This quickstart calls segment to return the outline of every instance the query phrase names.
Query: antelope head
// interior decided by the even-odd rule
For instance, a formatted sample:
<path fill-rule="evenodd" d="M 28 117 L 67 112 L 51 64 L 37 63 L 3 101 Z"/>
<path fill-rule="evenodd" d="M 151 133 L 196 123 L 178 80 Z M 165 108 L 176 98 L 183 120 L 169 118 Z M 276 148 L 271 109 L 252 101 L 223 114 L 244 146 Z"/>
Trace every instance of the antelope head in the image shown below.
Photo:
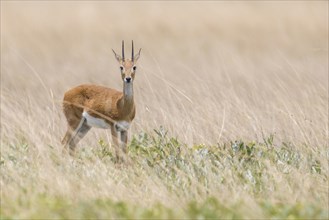
<path fill-rule="evenodd" d="M 135 75 L 137 67 L 136 66 L 137 60 L 139 59 L 141 50 L 140 48 L 138 54 L 134 54 L 134 45 L 132 40 L 132 48 L 131 59 L 129 59 L 125 58 L 124 49 L 124 41 L 122 41 L 122 56 L 119 55 L 112 49 L 113 52 L 117 61 L 119 62 L 120 66 L 121 76 L 124 83 L 129 83 L 133 82 Z"/>

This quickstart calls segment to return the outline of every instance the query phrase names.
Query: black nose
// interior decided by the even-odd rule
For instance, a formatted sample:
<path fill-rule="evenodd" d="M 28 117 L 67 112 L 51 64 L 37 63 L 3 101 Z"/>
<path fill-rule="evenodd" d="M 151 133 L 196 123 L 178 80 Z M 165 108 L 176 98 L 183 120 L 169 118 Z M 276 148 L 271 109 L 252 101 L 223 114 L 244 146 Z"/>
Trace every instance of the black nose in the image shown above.
<path fill-rule="evenodd" d="M 130 83 L 129 82 L 131 81 L 131 77 L 127 77 L 125 78 L 126 82 Z"/>

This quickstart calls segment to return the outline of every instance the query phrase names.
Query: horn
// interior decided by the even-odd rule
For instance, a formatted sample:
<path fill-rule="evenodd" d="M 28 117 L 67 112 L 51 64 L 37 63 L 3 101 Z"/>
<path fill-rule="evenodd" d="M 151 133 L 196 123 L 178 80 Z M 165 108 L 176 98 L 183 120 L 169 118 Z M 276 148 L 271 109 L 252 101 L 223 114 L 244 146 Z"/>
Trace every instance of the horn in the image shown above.
<path fill-rule="evenodd" d="M 131 60 L 134 61 L 134 44 L 132 40 L 132 56 Z"/>
<path fill-rule="evenodd" d="M 116 56 L 117 56 L 116 52 L 112 49 L 112 50 L 115 55 Z"/>
<path fill-rule="evenodd" d="M 122 41 L 122 56 L 123 62 L 125 60 L 124 53 L 124 41 Z"/>

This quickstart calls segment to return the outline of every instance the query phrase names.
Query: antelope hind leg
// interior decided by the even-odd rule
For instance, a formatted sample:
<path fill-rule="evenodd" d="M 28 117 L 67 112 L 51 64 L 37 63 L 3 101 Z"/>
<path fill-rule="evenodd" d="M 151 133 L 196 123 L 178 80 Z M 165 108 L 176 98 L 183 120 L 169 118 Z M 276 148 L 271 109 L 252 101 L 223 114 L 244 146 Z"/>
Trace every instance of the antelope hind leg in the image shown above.
<path fill-rule="evenodd" d="M 86 120 L 84 117 L 82 117 L 79 124 L 75 130 L 73 131 L 69 128 L 63 140 L 64 148 L 66 151 L 69 146 L 69 152 L 72 157 L 75 153 L 76 144 L 85 136 L 90 129 L 91 127 L 87 125 Z"/>

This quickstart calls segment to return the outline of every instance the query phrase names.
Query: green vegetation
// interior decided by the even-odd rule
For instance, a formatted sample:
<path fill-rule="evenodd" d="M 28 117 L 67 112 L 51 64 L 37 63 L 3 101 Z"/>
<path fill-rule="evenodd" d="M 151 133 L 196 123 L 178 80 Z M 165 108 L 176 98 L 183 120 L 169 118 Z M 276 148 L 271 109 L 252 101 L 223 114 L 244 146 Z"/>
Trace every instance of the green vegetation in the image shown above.
<path fill-rule="evenodd" d="M 321 163 L 316 159 L 316 155 L 311 156 L 291 144 L 283 143 L 279 146 L 273 144 L 274 135 L 264 139 L 263 143 L 237 141 L 213 146 L 197 145 L 190 147 L 183 144 L 176 138 L 170 137 L 162 127 L 151 134 L 144 133 L 134 136 L 129 147 L 129 165 L 122 165 L 116 168 L 124 175 L 130 176 L 124 180 L 117 178 L 114 184 L 121 184 L 125 187 L 135 187 L 131 180 L 137 184 L 140 180 L 137 176 L 151 175 L 155 182 L 166 188 L 171 196 L 182 198 L 182 205 L 176 208 L 162 204 L 160 200 L 148 206 L 128 201 L 115 201 L 110 198 L 83 198 L 76 199 L 65 196 L 40 192 L 36 189 L 40 183 L 28 186 L 23 183 L 17 183 L 6 170 L 8 166 L 13 166 L 17 169 L 24 169 L 23 173 L 33 168 L 35 162 L 25 157 L 32 151 L 27 143 L 19 146 L 11 146 L 12 151 L 6 152 L 1 155 L 2 180 L 7 184 L 18 184 L 19 197 L 10 198 L 8 194 L 1 199 L 1 217 L 5 219 L 28 218 L 34 219 L 39 218 L 179 218 L 226 218 L 230 219 L 260 217 L 266 218 L 313 219 L 324 219 L 328 217 L 328 210 L 324 203 L 317 203 L 316 198 L 317 194 L 307 200 L 294 202 L 281 200 L 273 203 L 273 194 L 282 187 L 290 187 L 297 184 L 296 180 L 290 178 L 296 173 L 304 172 L 300 175 L 307 175 L 325 185 L 328 181 L 328 173 L 322 172 L 322 167 L 327 165 Z M 99 146 L 92 148 L 84 148 L 72 162 L 79 166 L 74 168 L 74 172 L 82 172 L 81 167 L 98 163 L 102 163 L 106 166 L 119 166 L 113 162 L 112 152 L 103 140 L 99 140 Z M 243 191 L 243 195 L 251 196 L 255 206 L 259 210 L 250 210 L 250 204 L 242 197 L 233 202 L 222 198 L 216 191 L 222 187 L 231 190 Z M 66 166 L 61 164 L 59 156 L 53 150 L 50 161 L 60 170 Z M 281 186 L 276 177 L 284 178 L 283 182 L 289 185 Z M 145 186 L 141 185 L 135 190 L 141 190 Z M 160 197 L 162 192 L 158 192 Z"/>
<path fill-rule="evenodd" d="M 243 219 L 248 217 L 240 210 L 238 205 L 228 207 L 220 203 L 214 198 L 210 198 L 200 204 L 195 201 L 188 204 L 184 210 L 179 210 L 167 207 L 159 203 L 148 207 L 142 207 L 135 204 L 131 204 L 123 202 L 114 202 L 109 199 L 99 199 L 88 201 L 68 202 L 66 198 L 52 197 L 44 195 L 39 195 L 34 202 L 33 206 L 37 207 L 31 211 L 27 211 L 28 215 L 23 218 L 36 219 L 107 219 L 111 218 L 140 219 L 160 219 L 186 218 L 195 219 L 216 219 L 220 218 L 231 219 Z M 288 205 L 278 204 L 273 205 L 260 203 L 263 213 L 262 217 L 267 218 L 294 219 L 327 219 L 328 212 L 314 205 L 309 204 L 305 205 L 301 204 Z M 10 215 L 3 213 L 1 219 L 17 219 L 18 214 Z M 11 213 L 15 211 L 19 212 L 23 209 L 27 210 L 32 207 L 22 207 L 11 210 Z"/>

